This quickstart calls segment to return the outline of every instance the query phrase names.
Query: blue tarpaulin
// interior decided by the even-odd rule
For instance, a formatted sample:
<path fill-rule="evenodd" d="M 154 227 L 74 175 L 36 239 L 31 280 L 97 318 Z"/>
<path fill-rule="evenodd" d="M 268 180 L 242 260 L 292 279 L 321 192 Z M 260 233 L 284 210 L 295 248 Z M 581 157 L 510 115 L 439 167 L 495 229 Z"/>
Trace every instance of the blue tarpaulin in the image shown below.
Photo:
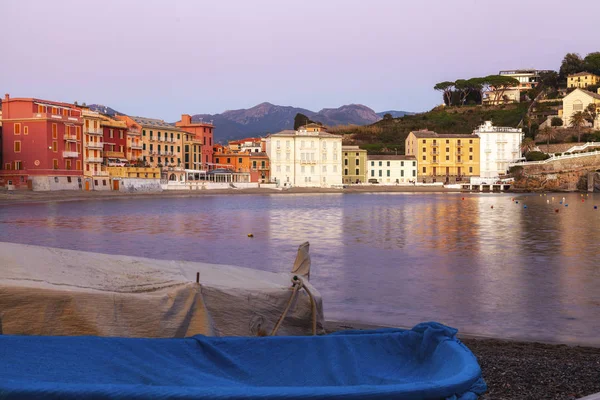
<path fill-rule="evenodd" d="M 87 337 L 26 336 L 0 335 L 0 399 L 35 399 L 44 398 L 67 399 L 168 399 L 438 399 L 473 400 L 486 389 L 476 357 L 455 337 L 456 330 L 437 323 L 423 323 L 410 330 L 389 329 L 369 331 L 348 331 L 324 336 L 302 337 L 212 337 L 198 336 L 182 339 L 146 339 Z"/>

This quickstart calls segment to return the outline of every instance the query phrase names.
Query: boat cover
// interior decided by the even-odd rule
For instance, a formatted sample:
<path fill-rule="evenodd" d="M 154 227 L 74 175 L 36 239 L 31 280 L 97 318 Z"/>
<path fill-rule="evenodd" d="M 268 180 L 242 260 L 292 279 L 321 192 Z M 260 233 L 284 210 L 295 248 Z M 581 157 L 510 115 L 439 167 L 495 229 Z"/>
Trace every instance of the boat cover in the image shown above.
<path fill-rule="evenodd" d="M 197 336 L 179 339 L 150 339 L 0 335 L 0 399 L 34 399 L 43 398 L 66 399 L 167 399 L 403 399 L 474 400 L 487 389 L 476 358 L 455 336 L 456 330 L 437 323 L 423 323 L 410 330 L 347 331 L 325 336 L 219 337 Z"/>
<path fill-rule="evenodd" d="M 280 317 L 290 298 L 293 275 L 290 271 L 293 260 L 278 273 L 226 265 L 151 259 L 0 242 L 0 333 L 26 335 L 90 335 L 94 336 L 182 338 L 199 334 L 214 336 L 251 336 L 270 332 Z M 310 297 L 302 289 L 278 331 L 282 335 L 303 335 L 312 333 L 312 311 Z M 322 332 L 323 318 L 322 300 L 319 292 L 304 278 L 304 283 L 315 297 L 318 330 Z M 195 282 L 199 272 L 199 283 Z"/>

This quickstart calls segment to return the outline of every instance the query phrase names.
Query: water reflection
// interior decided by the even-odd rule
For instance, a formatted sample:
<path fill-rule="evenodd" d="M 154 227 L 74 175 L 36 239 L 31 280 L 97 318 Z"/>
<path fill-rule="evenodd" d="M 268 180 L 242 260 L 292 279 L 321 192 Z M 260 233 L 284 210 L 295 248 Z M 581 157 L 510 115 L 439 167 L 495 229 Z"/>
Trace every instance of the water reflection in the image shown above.
<path fill-rule="evenodd" d="M 593 210 L 593 204 L 600 205 L 599 196 L 565 195 L 568 207 L 558 203 L 562 197 L 532 195 L 516 196 L 497 194 L 466 195 L 458 194 L 350 194 L 346 195 L 224 196 L 158 199 L 121 200 L 15 205 L 0 208 L 0 240 L 119 254 L 231 264 L 273 271 L 286 271 L 291 268 L 298 244 L 310 240 L 313 263 L 312 280 L 322 293 L 327 317 L 385 324 L 410 325 L 426 320 L 438 320 L 475 333 L 502 336 L 527 336 L 540 339 L 577 340 L 600 343 L 596 333 L 600 328 L 599 249 L 593 243 L 600 235 L 600 210 Z"/>

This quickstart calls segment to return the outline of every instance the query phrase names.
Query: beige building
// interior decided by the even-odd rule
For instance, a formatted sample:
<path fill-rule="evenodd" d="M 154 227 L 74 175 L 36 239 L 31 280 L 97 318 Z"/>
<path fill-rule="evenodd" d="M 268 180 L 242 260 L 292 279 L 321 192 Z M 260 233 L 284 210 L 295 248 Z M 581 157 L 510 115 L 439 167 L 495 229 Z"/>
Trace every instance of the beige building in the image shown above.
<path fill-rule="evenodd" d="M 581 88 L 585 89 L 589 86 L 598 85 L 600 84 L 600 76 L 587 72 L 582 72 L 575 74 L 567 76 L 567 88 Z"/>
<path fill-rule="evenodd" d="M 368 182 L 382 184 L 407 184 L 416 182 L 417 178 L 417 162 L 415 156 L 397 155 L 370 155 L 368 158 Z"/>
<path fill-rule="evenodd" d="M 342 146 L 343 160 L 343 183 L 346 184 L 367 183 L 367 176 L 368 169 L 367 166 L 367 151 L 358 147 L 360 146 Z"/>
<path fill-rule="evenodd" d="M 184 142 L 188 136 L 192 135 L 173 125 L 169 124 L 162 120 L 142 117 L 129 117 L 134 121 L 141 126 L 142 131 L 141 135 L 142 141 L 142 154 L 143 160 L 151 167 L 183 167 L 184 159 Z"/>
<path fill-rule="evenodd" d="M 103 169 L 104 153 L 103 129 L 101 125 L 102 120 L 101 115 L 97 112 L 92 111 L 86 108 L 82 108 L 83 128 L 83 175 L 87 177 L 108 177 L 108 173 L 104 167 Z M 80 140 L 76 137 L 78 133 L 65 134 L 65 140 Z M 86 183 L 86 190 L 90 190 L 87 185 Z M 103 181 L 105 187 L 107 181 Z"/>
<path fill-rule="evenodd" d="M 590 104 L 594 104 L 597 110 L 600 109 L 600 89 L 598 89 L 598 93 L 591 92 L 583 89 L 578 88 L 563 98 L 563 108 L 562 112 L 563 126 L 567 127 L 571 125 L 571 116 L 578 112 L 584 112 Z M 595 121 L 594 126 L 595 128 L 600 129 L 600 120 L 598 115 Z"/>
<path fill-rule="evenodd" d="M 437 182 L 452 183 L 464 181 L 480 175 L 480 137 L 470 134 L 440 134 L 427 130 L 411 131 L 405 142 L 406 156 L 415 156 L 418 163 L 418 170 L 417 174 L 419 182 Z"/>

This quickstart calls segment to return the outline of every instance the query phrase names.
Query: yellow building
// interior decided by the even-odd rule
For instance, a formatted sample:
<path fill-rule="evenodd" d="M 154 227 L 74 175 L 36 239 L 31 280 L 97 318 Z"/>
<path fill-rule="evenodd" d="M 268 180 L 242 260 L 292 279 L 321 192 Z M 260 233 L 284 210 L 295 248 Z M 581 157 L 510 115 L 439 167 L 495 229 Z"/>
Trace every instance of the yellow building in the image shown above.
<path fill-rule="evenodd" d="M 83 172 L 84 176 L 95 177 L 107 177 L 108 174 L 102 165 L 104 160 L 104 152 L 103 129 L 101 125 L 102 120 L 101 115 L 97 112 L 92 111 L 87 108 L 82 108 L 83 126 Z M 78 128 L 76 134 L 65 134 L 65 139 L 72 140 L 80 140 L 80 133 Z M 77 143 L 78 148 L 81 144 Z"/>
<path fill-rule="evenodd" d="M 451 183 L 460 182 L 480 174 L 480 137 L 470 134 L 439 134 L 435 132 L 424 130 L 410 132 L 405 142 L 406 155 L 415 156 L 418 163 L 417 177 L 420 182 L 438 182 Z"/>
<path fill-rule="evenodd" d="M 342 146 L 343 162 L 343 184 L 367 183 L 367 151 L 358 147 L 360 146 Z"/>
<path fill-rule="evenodd" d="M 587 72 L 582 72 L 575 74 L 567 76 L 567 88 L 586 88 L 589 86 L 600 85 L 600 76 Z"/>
<path fill-rule="evenodd" d="M 202 148 L 203 144 L 200 139 L 196 138 L 194 134 L 184 134 L 184 152 L 183 167 L 188 170 L 203 170 L 202 155 Z"/>
<path fill-rule="evenodd" d="M 142 117 L 129 117 L 142 128 L 142 149 L 143 161 L 147 163 L 150 167 L 164 167 L 168 166 L 175 167 L 183 167 L 184 153 L 184 140 L 192 135 L 173 125 L 169 124 L 162 120 Z"/>

